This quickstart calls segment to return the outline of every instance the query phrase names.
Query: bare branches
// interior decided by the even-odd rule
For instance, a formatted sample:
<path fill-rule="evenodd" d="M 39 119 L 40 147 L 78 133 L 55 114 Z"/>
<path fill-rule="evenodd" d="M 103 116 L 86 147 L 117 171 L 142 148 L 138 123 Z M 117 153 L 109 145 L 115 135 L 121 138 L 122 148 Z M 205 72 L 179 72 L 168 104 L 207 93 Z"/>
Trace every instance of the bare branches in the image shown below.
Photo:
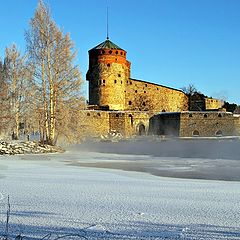
<path fill-rule="evenodd" d="M 29 59 L 34 68 L 35 83 L 37 87 L 36 106 L 37 112 L 41 113 L 41 117 L 39 120 L 40 127 L 42 130 L 42 141 L 45 141 L 49 144 L 54 144 L 56 141 L 59 134 L 57 127 L 58 126 L 64 127 L 67 131 L 67 119 L 62 120 L 62 116 L 59 117 L 59 113 L 64 109 L 71 108 L 73 107 L 68 104 L 72 103 L 71 99 L 79 99 L 80 93 L 80 88 L 82 81 L 79 67 L 74 65 L 76 54 L 73 43 L 70 39 L 70 35 L 63 33 L 52 19 L 50 13 L 49 8 L 47 8 L 43 1 L 40 1 L 36 10 L 35 14 L 30 23 L 30 30 L 26 33 L 27 49 L 30 57 Z M 71 111 L 68 117 L 71 117 L 72 112 Z"/>

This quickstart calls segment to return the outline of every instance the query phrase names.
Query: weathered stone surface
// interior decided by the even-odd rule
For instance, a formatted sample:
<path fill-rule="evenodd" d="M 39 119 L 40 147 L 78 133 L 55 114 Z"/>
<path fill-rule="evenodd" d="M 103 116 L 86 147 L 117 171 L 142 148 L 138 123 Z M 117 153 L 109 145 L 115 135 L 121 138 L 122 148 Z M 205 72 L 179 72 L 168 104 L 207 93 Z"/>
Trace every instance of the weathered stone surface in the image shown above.
<path fill-rule="evenodd" d="M 130 110 L 148 111 L 169 112 L 175 112 L 184 111 L 188 110 L 188 97 L 182 91 L 159 85 L 133 79 L 129 79 L 127 82 L 126 91 L 126 101 L 125 109 Z"/>
<path fill-rule="evenodd" d="M 150 123 L 150 129 L 151 134 L 160 135 L 172 135 L 182 137 L 211 137 L 230 136 L 234 136 L 239 135 L 240 125 L 240 118 L 228 112 L 206 111 L 204 112 L 190 112 L 168 113 L 160 114 L 155 116 L 151 118 Z"/>

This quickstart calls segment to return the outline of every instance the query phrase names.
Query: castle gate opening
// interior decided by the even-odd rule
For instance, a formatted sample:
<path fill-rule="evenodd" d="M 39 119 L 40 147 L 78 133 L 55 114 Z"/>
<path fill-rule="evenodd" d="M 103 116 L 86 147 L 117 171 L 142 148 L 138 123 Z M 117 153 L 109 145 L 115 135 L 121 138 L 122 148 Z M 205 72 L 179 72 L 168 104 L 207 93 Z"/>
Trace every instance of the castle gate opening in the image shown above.
<path fill-rule="evenodd" d="M 146 129 L 144 125 L 144 124 L 141 123 L 138 128 L 138 135 L 141 136 L 146 135 Z"/>

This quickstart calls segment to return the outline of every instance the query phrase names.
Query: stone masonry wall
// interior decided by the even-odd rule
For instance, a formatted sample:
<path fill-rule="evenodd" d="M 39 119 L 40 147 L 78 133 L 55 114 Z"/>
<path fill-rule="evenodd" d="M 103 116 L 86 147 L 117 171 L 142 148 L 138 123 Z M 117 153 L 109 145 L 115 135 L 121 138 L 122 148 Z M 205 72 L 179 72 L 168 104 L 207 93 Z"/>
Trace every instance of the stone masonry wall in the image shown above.
<path fill-rule="evenodd" d="M 82 135 L 82 139 L 90 137 L 101 137 L 101 135 L 106 135 L 109 131 L 109 113 L 104 111 L 88 110 L 80 110 L 79 113 L 78 119 L 79 123 L 79 127 L 81 131 Z"/>
<path fill-rule="evenodd" d="M 224 112 L 182 112 L 180 116 L 180 132 L 179 136 L 182 137 L 191 137 L 194 135 L 198 135 L 201 137 L 210 137 L 219 135 L 226 136 L 230 136 L 235 135 L 234 120 L 233 115 L 232 113 Z"/>
<path fill-rule="evenodd" d="M 107 135 L 111 131 L 115 131 L 122 134 L 123 137 L 130 137 L 134 135 L 139 135 L 139 127 L 141 123 L 144 127 L 147 135 L 149 123 L 149 114 L 145 112 L 127 111 L 109 111 L 87 110 L 80 110 L 78 118 L 79 126 L 81 130 L 82 134 L 82 139 L 90 137 L 99 138 L 103 135 Z"/>
<path fill-rule="evenodd" d="M 240 136 L 240 115 L 234 115 L 234 121 L 235 135 L 236 135 Z"/>
<path fill-rule="evenodd" d="M 126 85 L 126 104 L 125 109 L 130 110 L 135 110 L 146 111 L 151 110 L 161 112 L 175 112 L 184 111 L 188 110 L 188 97 L 181 91 L 155 84 L 137 80 L 129 79 Z"/>
<path fill-rule="evenodd" d="M 108 106 L 110 110 L 124 110 L 125 106 L 125 92 L 126 82 L 129 78 L 130 72 L 130 62 L 126 60 L 126 52 L 122 50 L 101 50 L 90 53 L 90 57 L 89 68 L 87 75 L 87 79 L 89 80 L 89 103 L 93 105 L 104 106 Z"/>
<path fill-rule="evenodd" d="M 206 110 L 219 109 L 222 107 L 223 103 L 221 100 L 212 98 L 205 98 L 205 108 Z"/>

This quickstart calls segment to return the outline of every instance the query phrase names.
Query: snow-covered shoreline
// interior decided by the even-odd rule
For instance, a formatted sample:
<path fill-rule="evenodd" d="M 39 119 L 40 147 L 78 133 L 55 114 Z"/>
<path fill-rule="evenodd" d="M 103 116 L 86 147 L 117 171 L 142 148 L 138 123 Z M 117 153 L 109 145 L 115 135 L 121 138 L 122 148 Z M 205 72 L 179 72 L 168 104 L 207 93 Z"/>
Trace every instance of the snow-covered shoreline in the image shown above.
<path fill-rule="evenodd" d="M 0 190 L 1 194 L 0 207 L 0 233 L 3 233 L 6 209 L 6 199 L 9 194 L 11 205 L 10 232 L 15 236 L 20 233 L 26 236 L 32 236 L 38 239 L 49 233 L 60 234 L 82 234 L 89 239 L 214 239 L 240 239 L 240 208 L 239 204 L 240 194 L 240 181 L 225 181 L 169 178 L 163 177 L 158 177 L 142 172 L 133 172 L 111 169 L 73 166 L 68 162 L 79 161 L 85 162 L 110 161 L 114 158 L 120 161 L 132 159 L 137 157 L 143 161 L 148 161 L 150 157 L 145 155 L 127 155 L 90 152 L 82 152 L 76 149 L 63 154 L 0 156 Z"/>

